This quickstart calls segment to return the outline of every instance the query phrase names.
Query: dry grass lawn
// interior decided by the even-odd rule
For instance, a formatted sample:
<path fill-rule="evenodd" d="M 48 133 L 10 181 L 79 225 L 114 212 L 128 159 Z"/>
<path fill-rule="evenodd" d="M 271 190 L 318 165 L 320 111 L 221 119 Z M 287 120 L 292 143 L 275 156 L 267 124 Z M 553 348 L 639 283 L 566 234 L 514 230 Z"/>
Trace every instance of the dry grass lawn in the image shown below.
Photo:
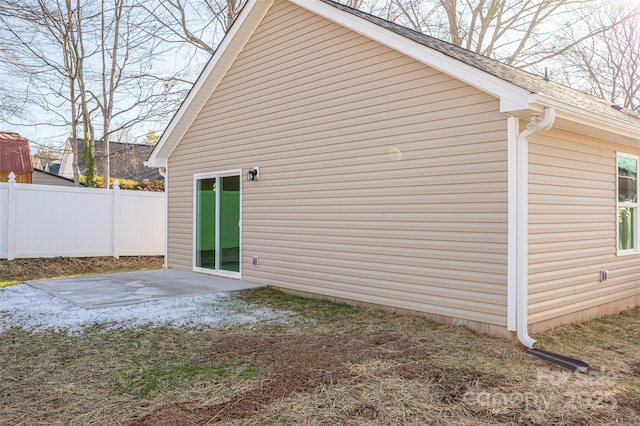
<path fill-rule="evenodd" d="M 110 273 L 149 269 L 158 269 L 162 267 L 163 261 L 162 256 L 131 256 L 118 259 L 111 257 L 77 258 L 60 257 L 56 258 L 18 259 L 12 261 L 0 260 L 0 287 L 17 284 L 25 281 L 82 275 Z"/>
<path fill-rule="evenodd" d="M 237 425 L 289 424 L 320 425 L 458 424 L 462 425 L 497 424 L 550 425 L 637 424 L 640 417 L 640 309 L 535 336 L 544 349 L 584 359 L 593 366 L 588 374 L 575 374 L 526 355 L 522 347 L 460 328 L 438 325 L 420 317 L 406 316 L 290 296 L 271 290 L 256 290 L 238 295 L 249 303 L 297 312 L 299 320 L 288 325 L 264 323 L 256 328 L 199 329 L 147 328 L 133 331 L 92 328 L 79 337 L 53 333 L 30 334 L 18 329 L 0 334 L 0 424 L 198 425 L 215 423 Z"/>

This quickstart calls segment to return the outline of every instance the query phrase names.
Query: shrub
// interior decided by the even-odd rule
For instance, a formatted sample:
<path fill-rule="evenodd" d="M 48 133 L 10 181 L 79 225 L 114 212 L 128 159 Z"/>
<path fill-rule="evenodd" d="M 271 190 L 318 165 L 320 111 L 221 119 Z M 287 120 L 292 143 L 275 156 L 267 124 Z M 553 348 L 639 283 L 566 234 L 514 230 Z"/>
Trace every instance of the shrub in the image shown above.
<path fill-rule="evenodd" d="M 140 181 L 129 179 L 116 178 L 112 177 L 109 180 L 109 187 L 112 188 L 115 180 L 119 181 L 121 189 L 132 190 L 136 190 L 158 192 L 164 192 L 164 181 L 160 180 L 156 180 L 144 179 Z M 104 188 L 104 176 L 95 176 L 95 183 L 97 188 Z M 80 182 L 84 183 L 84 176 L 80 176 Z"/>

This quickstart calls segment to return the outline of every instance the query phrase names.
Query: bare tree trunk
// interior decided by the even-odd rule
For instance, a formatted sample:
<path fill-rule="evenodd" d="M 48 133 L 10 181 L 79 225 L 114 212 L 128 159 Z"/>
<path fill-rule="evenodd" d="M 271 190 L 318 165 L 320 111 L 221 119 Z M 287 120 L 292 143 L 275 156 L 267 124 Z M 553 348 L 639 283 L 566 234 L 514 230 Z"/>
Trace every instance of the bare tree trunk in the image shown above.
<path fill-rule="evenodd" d="M 103 123 L 102 152 L 101 151 L 103 167 L 103 189 L 109 189 L 110 185 L 110 140 L 109 136 L 110 119 L 106 107 L 108 102 L 107 95 L 107 54 L 106 47 L 105 14 L 105 0 L 101 0 L 101 32 L 102 46 L 101 50 L 102 56 L 102 85 L 103 103 L 102 107 Z M 112 62 L 115 61 L 115 51 L 112 54 Z M 118 46 L 115 44 L 114 49 Z M 116 28 L 116 35 L 118 32 Z"/>
<path fill-rule="evenodd" d="M 84 133 L 83 163 L 85 170 L 85 185 L 91 187 L 95 187 L 95 143 L 93 130 L 88 105 L 88 97 L 85 84 L 84 65 L 85 53 L 83 35 L 83 18 L 80 0 L 76 0 L 75 10 L 71 0 L 66 0 L 66 6 L 67 18 L 71 27 L 70 36 L 71 45 L 74 50 L 75 68 L 77 72 L 76 82 L 78 87 L 80 103 L 80 112 L 82 118 Z"/>
<path fill-rule="evenodd" d="M 456 0 L 440 0 L 440 5 L 444 8 L 448 22 L 451 41 L 453 44 L 460 45 L 462 44 L 462 38 L 459 33 L 458 23 L 457 19 L 457 4 Z M 476 18 L 476 14 L 473 14 L 472 25 L 472 29 Z M 485 0 L 482 0 L 479 7 L 481 7 Z"/>
<path fill-rule="evenodd" d="M 225 26 L 227 31 L 230 28 L 234 21 L 236 16 L 236 0 L 227 0 L 227 13 Z"/>
<path fill-rule="evenodd" d="M 69 143 L 71 145 L 72 157 L 72 164 L 74 185 L 79 187 L 79 179 L 80 175 L 79 164 L 79 156 L 77 140 L 77 113 L 75 101 L 71 101 L 71 137 Z M 69 79 L 70 99 L 75 100 L 75 82 L 74 78 L 70 76 Z"/>

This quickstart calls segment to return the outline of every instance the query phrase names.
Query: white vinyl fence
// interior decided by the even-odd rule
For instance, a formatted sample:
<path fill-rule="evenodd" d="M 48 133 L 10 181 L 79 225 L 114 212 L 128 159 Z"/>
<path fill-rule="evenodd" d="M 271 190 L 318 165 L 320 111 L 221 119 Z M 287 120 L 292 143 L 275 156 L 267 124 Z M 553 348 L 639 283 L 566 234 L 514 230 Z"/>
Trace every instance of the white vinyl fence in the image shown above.
<path fill-rule="evenodd" d="M 164 254 L 165 240 L 165 193 L 112 189 L 99 189 L 14 183 L 10 179 L 10 183 L 0 183 L 0 259 L 67 256 L 72 257 L 159 255 Z"/>

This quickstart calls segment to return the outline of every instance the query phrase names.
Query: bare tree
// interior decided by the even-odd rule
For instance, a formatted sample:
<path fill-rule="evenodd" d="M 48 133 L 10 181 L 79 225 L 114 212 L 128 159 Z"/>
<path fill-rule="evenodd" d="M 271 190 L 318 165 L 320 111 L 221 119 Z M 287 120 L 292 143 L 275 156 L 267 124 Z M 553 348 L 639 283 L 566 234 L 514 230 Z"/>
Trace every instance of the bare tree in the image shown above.
<path fill-rule="evenodd" d="M 7 80 L 11 72 L 15 67 L 15 57 L 10 47 L 9 38 L 9 33 L 3 29 L 2 21 L 0 21 L 0 119 L 7 122 L 13 116 L 22 115 L 22 109 L 19 103 L 14 97 L 15 87 L 9 87 L 9 84 L 4 83 L 1 75 L 6 73 L 5 77 Z M 6 7 L 4 4 L 0 3 L 0 17 Z"/>
<path fill-rule="evenodd" d="M 156 34 L 161 36 L 165 42 L 176 43 L 187 43 L 209 54 L 213 53 L 220 39 L 228 30 L 246 2 L 246 0 L 204 0 L 200 1 L 180 0 L 167 0 L 158 2 L 153 7 L 143 6 L 152 17 L 168 31 Z"/>
<path fill-rule="evenodd" d="M 525 67 L 554 56 L 562 49 L 568 46 L 558 43 L 563 41 L 563 33 L 575 23 L 575 9 L 593 4 L 593 0 L 532 0 L 526 1 L 504 0 L 390 0 L 389 18 L 413 29 L 466 48 L 475 52 L 498 59 L 505 63 L 521 67 Z M 582 37 L 589 37 L 592 33 L 586 32 Z"/>
<path fill-rule="evenodd" d="M 101 37 L 102 41 L 101 48 L 102 82 L 102 99 L 96 99 L 102 112 L 103 128 L 102 146 L 103 164 L 103 180 L 105 188 L 109 188 L 109 184 L 111 175 L 110 164 L 110 134 L 116 87 L 122 76 L 118 71 L 118 59 L 120 43 L 120 25 L 122 20 L 124 7 L 124 0 L 114 0 L 113 3 L 111 27 L 107 25 L 107 9 L 106 0 L 101 0 Z M 110 51 L 107 45 L 109 38 L 108 36 L 110 27 L 112 29 Z"/>
<path fill-rule="evenodd" d="M 339 3 L 345 5 L 352 8 L 356 9 L 381 17 L 385 19 L 391 19 L 392 14 L 391 11 L 391 5 L 390 0 L 333 0 Z"/>
<path fill-rule="evenodd" d="M 0 8 L 0 29 L 8 34 L 8 51 L 14 59 L 13 69 L 28 82 L 27 87 L 37 90 L 30 95 L 42 111 L 55 115 L 57 122 L 69 127 L 75 182 L 79 181 L 78 161 L 80 157 L 77 141 L 81 132 L 84 140 L 83 163 L 89 185 L 95 172 L 94 161 L 99 160 L 103 172 L 109 177 L 109 142 L 111 133 L 122 133 L 142 122 L 164 121 L 175 110 L 185 88 L 169 69 L 152 65 L 166 60 L 167 47 L 158 47 L 149 28 L 156 25 L 136 2 L 125 0 L 102 0 L 101 4 L 83 0 L 33 0 L 29 3 L 7 0 Z"/>
<path fill-rule="evenodd" d="M 338 0 L 343 4 L 360 9 L 417 31 L 499 60 L 505 63 L 522 68 L 533 66 L 570 50 L 574 45 L 612 28 L 620 22 L 611 22 L 602 27 L 586 27 L 580 24 L 583 19 L 588 19 L 589 13 L 581 13 L 608 6 L 593 0 L 390 0 Z M 583 17 L 577 20 L 576 16 Z"/>
<path fill-rule="evenodd" d="M 7 0 L 0 11 L 0 24 L 3 30 L 12 37 L 5 45 L 13 52 L 13 68 L 19 75 L 29 80 L 28 92 L 33 87 L 39 92 L 40 98 L 31 95 L 28 101 L 37 104 L 45 110 L 54 114 L 66 125 L 70 127 L 72 140 L 76 140 L 78 124 L 83 123 L 89 129 L 88 119 L 89 115 L 85 102 L 79 102 L 88 98 L 84 82 L 84 61 L 86 57 L 81 30 L 83 26 L 83 15 L 80 0 L 49 1 L 37 0 L 29 3 Z M 73 172 L 75 184 L 79 183 L 78 152 L 76 144 L 72 144 L 73 148 Z M 68 106 L 68 113 L 64 113 L 60 107 L 64 105 Z"/>
<path fill-rule="evenodd" d="M 85 169 L 85 185 L 91 187 L 95 187 L 95 177 L 96 173 L 95 160 L 95 134 L 91 120 L 91 114 L 89 108 L 89 97 L 87 87 L 85 81 L 85 62 L 87 55 L 85 49 L 84 36 L 85 28 L 83 10 L 80 0 L 75 0 L 75 5 L 73 0 L 65 0 L 66 12 L 66 25 L 72 28 L 68 31 L 69 43 L 69 50 L 66 51 L 66 58 L 76 70 L 75 81 L 79 94 L 80 115 L 83 128 L 83 140 L 84 142 L 82 156 Z M 77 168 L 77 155 L 74 158 L 74 169 Z M 42 0 L 39 0 L 44 12 L 45 8 Z M 72 145 L 76 146 L 76 139 L 72 138 Z M 75 92 L 72 81 L 70 85 L 71 90 Z M 72 108 L 75 112 L 74 102 L 72 102 Z M 76 116 L 73 112 L 71 116 Z"/>
<path fill-rule="evenodd" d="M 553 78 L 569 86 L 583 90 L 628 108 L 638 110 L 640 86 L 640 19 L 640 6 L 631 13 L 625 0 L 615 0 L 605 3 L 588 0 L 340 0 L 342 4 L 361 9 L 408 27 L 511 65 L 528 69 L 542 75 L 549 68 Z"/>
<path fill-rule="evenodd" d="M 108 182 L 112 174 L 110 163 L 114 155 L 110 151 L 110 143 L 113 135 L 131 134 L 127 131 L 133 126 L 164 116 L 170 116 L 177 106 L 177 97 L 171 98 L 171 92 L 178 83 L 185 82 L 173 72 L 162 73 L 163 68 L 153 67 L 156 55 L 162 56 L 170 48 L 158 47 L 157 34 L 148 29 L 158 24 L 148 16 L 138 2 L 129 0 L 101 0 L 101 33 L 100 40 L 101 74 L 100 87 L 92 91 L 93 99 L 100 113 L 102 121 L 102 135 L 97 159 L 101 162 L 104 182 Z M 135 111 L 135 115 L 130 114 Z"/>
<path fill-rule="evenodd" d="M 619 106 L 640 112 L 640 6 L 631 11 L 621 7 L 610 7 L 590 16 L 584 23 L 590 27 L 601 28 L 612 22 L 622 22 L 609 30 L 598 34 L 592 38 L 578 43 L 562 57 L 557 67 L 564 70 L 560 77 L 564 83 L 573 85 L 596 96 L 606 99 Z"/>
<path fill-rule="evenodd" d="M 9 81 L 9 76 L 12 70 L 15 69 L 15 59 L 9 47 L 6 33 L 2 31 L 2 27 L 0 25 L 0 119 L 6 122 L 12 117 L 21 118 L 23 113 L 23 103 L 20 95 L 16 93 L 16 87 L 11 87 L 5 81 Z M 4 80 L 2 76 L 3 73 L 7 73 Z"/>
<path fill-rule="evenodd" d="M 7 123 L 12 118 L 21 118 L 23 114 L 23 103 L 18 95 L 16 97 L 15 89 L 11 89 L 5 86 L 0 83 L 0 120 Z"/>

